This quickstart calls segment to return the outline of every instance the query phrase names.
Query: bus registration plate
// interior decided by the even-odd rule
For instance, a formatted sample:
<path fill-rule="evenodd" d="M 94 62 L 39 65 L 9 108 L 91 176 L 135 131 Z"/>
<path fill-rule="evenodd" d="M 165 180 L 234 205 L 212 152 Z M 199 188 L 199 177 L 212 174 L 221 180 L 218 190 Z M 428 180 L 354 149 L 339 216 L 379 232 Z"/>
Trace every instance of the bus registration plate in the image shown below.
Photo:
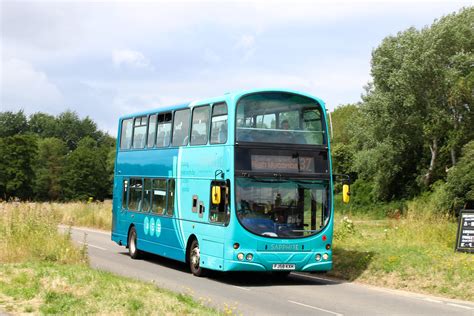
<path fill-rule="evenodd" d="M 272 270 L 295 270 L 295 264 L 273 264 L 272 268 L 274 269 Z"/>

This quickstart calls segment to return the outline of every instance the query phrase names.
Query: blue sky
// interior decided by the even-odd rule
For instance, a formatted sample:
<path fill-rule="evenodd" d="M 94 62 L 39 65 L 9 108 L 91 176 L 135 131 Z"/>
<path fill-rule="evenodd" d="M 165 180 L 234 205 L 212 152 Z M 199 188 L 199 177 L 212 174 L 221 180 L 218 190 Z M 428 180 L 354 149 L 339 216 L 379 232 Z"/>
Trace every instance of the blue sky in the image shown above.
<path fill-rule="evenodd" d="M 88 115 L 96 121 L 100 128 L 115 135 L 118 117 L 124 114 L 196 99 L 215 96 L 231 91 L 250 88 L 281 87 L 305 91 L 322 98 L 331 110 L 342 104 L 358 102 L 364 86 L 370 81 L 370 60 L 372 50 L 377 47 L 383 38 L 412 26 L 422 28 L 441 16 L 457 11 L 464 6 L 472 5 L 472 1 L 206 1 L 105 1 L 99 2 L 57 1 L 1 1 L 1 52 L 0 111 L 22 109 L 28 114 L 39 111 L 56 114 L 68 109 L 78 112 L 81 117 Z"/>

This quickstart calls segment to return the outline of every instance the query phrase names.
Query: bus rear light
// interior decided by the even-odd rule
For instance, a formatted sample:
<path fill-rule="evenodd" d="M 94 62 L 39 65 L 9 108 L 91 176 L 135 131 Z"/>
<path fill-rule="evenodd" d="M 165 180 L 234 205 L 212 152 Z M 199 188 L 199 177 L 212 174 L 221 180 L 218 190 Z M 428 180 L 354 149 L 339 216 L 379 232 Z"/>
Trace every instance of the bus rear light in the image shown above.
<path fill-rule="evenodd" d="M 328 260 L 329 257 L 327 253 L 324 253 L 326 254 L 322 254 L 324 255 L 322 256 L 324 260 Z"/>
<path fill-rule="evenodd" d="M 327 236 L 325 235 L 323 235 L 322 238 L 323 241 L 326 241 L 327 240 Z"/>
<path fill-rule="evenodd" d="M 234 243 L 233 246 L 234 249 L 238 249 L 240 246 L 240 244 L 238 243 Z"/>
<path fill-rule="evenodd" d="M 320 261 L 321 259 L 321 253 L 320 255 L 319 253 L 315 255 L 315 259 L 316 261 Z"/>
<path fill-rule="evenodd" d="M 246 260 L 248 261 L 252 261 L 253 259 L 253 254 L 249 253 L 248 255 L 247 253 Z"/>
<path fill-rule="evenodd" d="M 244 254 L 243 253 L 239 253 L 237 254 L 237 258 L 239 261 L 243 261 L 244 257 Z"/>
<path fill-rule="evenodd" d="M 331 246 L 330 244 L 326 244 L 326 250 L 330 250 Z"/>

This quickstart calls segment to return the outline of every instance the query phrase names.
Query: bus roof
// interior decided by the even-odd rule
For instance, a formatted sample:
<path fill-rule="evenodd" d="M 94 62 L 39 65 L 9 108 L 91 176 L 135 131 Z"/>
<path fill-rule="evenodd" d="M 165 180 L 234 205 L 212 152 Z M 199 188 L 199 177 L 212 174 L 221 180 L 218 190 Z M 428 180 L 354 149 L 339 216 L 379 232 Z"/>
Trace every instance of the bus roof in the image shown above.
<path fill-rule="evenodd" d="M 240 90 L 226 93 L 220 96 L 210 98 L 200 99 L 194 100 L 186 103 L 182 103 L 168 106 L 164 106 L 155 108 L 145 111 L 137 112 L 124 115 L 119 118 L 120 120 L 133 117 L 152 114 L 159 112 L 173 111 L 174 110 L 212 103 L 227 101 L 227 103 L 233 103 L 231 101 L 235 101 L 239 99 L 244 95 L 262 92 L 285 92 L 297 94 L 305 96 L 315 100 L 320 104 L 324 112 L 325 108 L 325 103 L 319 98 L 309 94 L 302 92 L 290 89 L 284 89 L 278 88 L 276 89 L 260 89 Z"/>

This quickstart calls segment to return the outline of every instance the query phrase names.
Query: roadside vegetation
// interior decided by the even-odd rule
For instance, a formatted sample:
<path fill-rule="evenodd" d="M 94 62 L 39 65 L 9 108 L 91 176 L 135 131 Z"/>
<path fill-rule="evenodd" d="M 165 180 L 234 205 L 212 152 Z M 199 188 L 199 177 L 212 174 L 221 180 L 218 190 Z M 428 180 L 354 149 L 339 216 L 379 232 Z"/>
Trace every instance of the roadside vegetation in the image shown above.
<path fill-rule="evenodd" d="M 427 196 L 402 203 L 394 203 L 380 204 L 369 209 L 352 205 L 336 205 L 334 248 L 334 268 L 329 275 L 348 280 L 379 286 L 442 296 L 452 298 L 474 301 L 474 255 L 454 251 L 457 226 L 457 221 L 447 213 L 433 213 L 433 197 Z"/>
<path fill-rule="evenodd" d="M 87 248 L 74 246 L 69 234 L 58 233 L 57 226 L 63 217 L 61 212 L 65 210 L 67 214 L 88 210 L 101 209 L 96 206 L 67 204 L 49 204 L 19 203 L 0 203 L 0 310 L 12 314 L 34 313 L 49 314 L 129 314 L 206 315 L 219 313 L 193 300 L 190 296 L 161 289 L 152 284 L 131 279 L 92 269 L 88 265 Z"/>

